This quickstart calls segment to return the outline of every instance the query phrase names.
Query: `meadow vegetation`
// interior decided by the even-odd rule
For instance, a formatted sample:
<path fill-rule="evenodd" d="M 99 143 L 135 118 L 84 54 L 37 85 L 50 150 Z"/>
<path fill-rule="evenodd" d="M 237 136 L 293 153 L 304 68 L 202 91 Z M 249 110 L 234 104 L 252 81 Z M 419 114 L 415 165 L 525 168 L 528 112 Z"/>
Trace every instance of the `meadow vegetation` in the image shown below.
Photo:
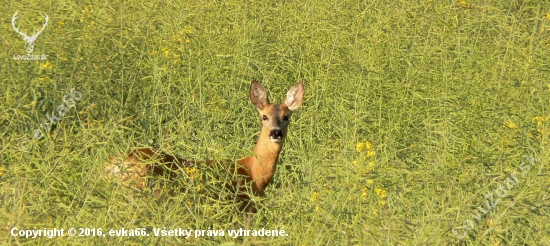
<path fill-rule="evenodd" d="M 269 245 L 550 245 L 549 107 L 550 99 L 550 4 L 549 0 L 371 1 L 183 1 L 24 0 L 4 2 L 0 8 L 0 120 L 0 242 L 7 244 L 163 244 L 238 245 L 242 242 Z M 250 154 L 262 122 L 247 96 L 251 80 L 258 79 L 270 93 L 271 102 L 281 102 L 287 90 L 299 80 L 305 83 L 305 101 L 294 115 L 275 177 L 264 198 L 256 201 L 262 206 L 251 229 L 284 229 L 288 236 L 236 238 L 229 237 L 65 237 L 28 239 L 10 236 L 10 229 L 77 228 L 129 229 L 146 228 L 151 235 L 154 228 L 239 229 L 243 224 L 233 205 L 211 199 L 204 195 L 209 174 L 198 175 L 208 170 L 190 169 L 176 182 L 153 178 L 163 189 L 187 184 L 189 191 L 171 196 L 154 197 L 151 190 L 137 190 L 104 177 L 103 164 L 110 156 L 138 147 L 157 147 L 169 153 L 191 159 L 236 159 Z M 41 27 L 46 12 L 50 22 L 37 39 L 33 54 L 47 54 L 47 60 L 37 61 L 14 60 L 14 55 L 26 54 L 24 41 L 10 24 L 16 10 L 20 16 L 16 23 L 30 34 Z M 73 88 L 83 95 L 49 132 L 39 126 Z M 500 202 L 479 220 L 471 218 L 486 205 L 488 192 L 493 191 L 516 171 L 518 180 Z M 528 154 L 538 159 L 529 171 L 520 168 Z M 44 139 L 33 139 L 34 129 L 42 129 Z M 466 236 L 460 241 L 453 230 Z"/>

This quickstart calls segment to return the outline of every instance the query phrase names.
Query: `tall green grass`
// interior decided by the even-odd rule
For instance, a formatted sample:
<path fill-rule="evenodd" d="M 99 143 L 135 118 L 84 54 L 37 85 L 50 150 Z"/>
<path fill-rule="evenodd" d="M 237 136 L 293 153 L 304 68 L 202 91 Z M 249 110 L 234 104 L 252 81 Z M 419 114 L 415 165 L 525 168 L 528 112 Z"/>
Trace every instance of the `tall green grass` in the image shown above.
<path fill-rule="evenodd" d="M 0 134 L 0 241 L 6 244 L 194 244 L 209 245 L 250 243 L 268 245 L 444 245 L 448 244 L 487 245 L 550 245 L 548 153 L 550 85 L 550 2 L 546 0 L 499 1 L 494 0 L 440 1 L 277 1 L 268 3 L 253 1 L 24 1 L 4 3 L 0 8 L 0 82 Z M 251 153 L 261 122 L 248 97 L 249 83 L 256 78 L 269 90 L 271 101 L 281 101 L 289 87 L 299 80 L 306 84 L 305 105 L 295 113 L 274 180 L 263 199 L 258 199 L 261 208 L 251 229 L 285 229 L 288 237 L 204 237 L 189 239 L 177 237 L 73 237 L 24 239 L 10 236 L 10 229 L 77 228 L 129 229 L 146 227 L 151 235 L 153 228 L 218 229 L 241 228 L 242 219 L 232 206 L 191 192 L 155 198 L 149 190 L 137 191 L 103 177 L 102 162 L 133 147 L 150 146 L 190 159 L 237 159 Z M 484 203 L 486 194 L 499 186 L 532 153 L 540 159 L 495 208 L 477 221 L 461 242 L 450 230 L 465 231 L 462 223 Z M 44 12 L 51 17 L 47 27 L 37 39 L 33 54 L 47 54 L 48 61 L 13 61 L 13 54 L 25 54 L 24 40 L 11 28 L 11 16 L 19 10 L 18 25 L 29 34 L 42 25 Z M 32 134 L 73 87 L 84 96 L 42 140 L 33 140 Z M 371 142 L 370 154 L 359 143 Z M 161 187 L 181 186 L 185 179 Z"/>

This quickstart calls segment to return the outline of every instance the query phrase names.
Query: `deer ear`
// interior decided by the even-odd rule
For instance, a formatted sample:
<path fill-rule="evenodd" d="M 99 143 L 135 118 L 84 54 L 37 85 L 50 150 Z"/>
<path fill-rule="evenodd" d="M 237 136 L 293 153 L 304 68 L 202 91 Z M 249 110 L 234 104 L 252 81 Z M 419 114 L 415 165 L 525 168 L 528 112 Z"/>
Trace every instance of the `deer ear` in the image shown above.
<path fill-rule="evenodd" d="M 250 98 L 253 104 L 260 110 L 264 109 L 269 103 L 268 95 L 266 91 L 259 82 L 255 81 L 253 81 L 250 88 Z"/>
<path fill-rule="evenodd" d="M 288 91 L 284 100 L 284 104 L 290 109 L 288 110 L 294 111 L 301 106 L 302 102 L 303 102 L 304 92 L 304 86 L 302 82 L 299 82 L 295 85 Z"/>

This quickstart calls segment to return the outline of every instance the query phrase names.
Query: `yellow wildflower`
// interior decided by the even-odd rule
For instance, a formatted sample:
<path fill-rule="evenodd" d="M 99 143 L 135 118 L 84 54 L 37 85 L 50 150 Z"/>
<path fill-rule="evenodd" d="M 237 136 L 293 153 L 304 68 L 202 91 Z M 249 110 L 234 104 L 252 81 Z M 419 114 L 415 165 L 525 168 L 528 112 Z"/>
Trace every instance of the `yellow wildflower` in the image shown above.
<path fill-rule="evenodd" d="M 382 198 L 386 198 L 387 196 L 387 190 L 378 187 L 376 188 L 375 189 L 376 194 L 380 196 Z"/>
<path fill-rule="evenodd" d="M 40 67 L 42 69 L 48 69 L 48 70 L 53 68 L 53 66 L 49 61 L 45 61 L 47 62 L 41 64 Z"/>
<path fill-rule="evenodd" d="M 367 188 L 363 188 L 362 191 L 362 195 L 361 196 L 362 198 L 366 198 L 367 196 Z"/>
<path fill-rule="evenodd" d="M 313 202 L 317 200 L 318 198 L 319 197 L 317 192 L 315 190 L 312 194 L 311 199 L 309 199 Z"/>
<path fill-rule="evenodd" d="M 547 115 L 546 117 L 540 116 L 535 116 L 532 120 L 533 122 L 537 122 L 537 126 L 538 125 L 540 126 L 542 123 L 543 122 L 549 121 L 548 120 L 549 117 Z"/>
<path fill-rule="evenodd" d="M 375 182 L 371 179 L 370 179 L 366 181 L 367 186 L 369 186 L 373 184 Z"/>
<path fill-rule="evenodd" d="M 367 165 L 367 167 L 372 169 L 373 167 L 374 169 L 375 163 L 374 161 L 370 161 Z"/>
<path fill-rule="evenodd" d="M 365 147 L 366 150 L 370 150 L 372 148 L 372 144 L 368 141 L 367 141 L 364 143 Z"/>
<path fill-rule="evenodd" d="M 171 50 L 168 48 L 162 48 L 161 50 L 167 58 L 168 56 L 169 58 L 170 52 Z"/>
<path fill-rule="evenodd" d="M 378 203 L 382 206 L 385 206 L 386 204 L 386 200 L 382 200 Z"/>
<path fill-rule="evenodd" d="M 356 147 L 356 151 L 359 152 L 361 152 L 365 147 L 365 143 L 360 142 L 358 143 L 357 143 Z"/>
<path fill-rule="evenodd" d="M 510 121 L 509 121 L 505 123 L 504 126 L 510 129 L 516 129 L 518 128 L 516 124 Z"/>
<path fill-rule="evenodd" d="M 193 32 L 193 30 L 188 26 L 184 26 L 184 27 L 180 33 L 180 35 L 182 35 L 187 34 L 185 33 L 192 34 Z"/>
<path fill-rule="evenodd" d="M 460 7 L 467 8 L 469 9 L 474 7 L 474 5 L 465 1 L 466 0 L 461 0 L 457 2 L 457 5 Z"/>
<path fill-rule="evenodd" d="M 322 208 L 320 206 L 316 206 L 315 210 L 318 211 L 322 211 Z"/>
<path fill-rule="evenodd" d="M 364 150 L 368 151 L 367 152 L 372 149 L 372 143 L 368 141 L 364 141 L 366 142 L 361 142 L 357 143 L 356 147 L 356 151 L 358 152 L 362 152 Z"/>
<path fill-rule="evenodd" d="M 357 160 L 353 160 L 352 164 L 353 163 L 356 167 L 358 164 Z"/>
<path fill-rule="evenodd" d="M 376 151 L 370 150 L 368 151 L 367 152 L 367 157 L 375 156 L 376 153 L 374 152 Z"/>

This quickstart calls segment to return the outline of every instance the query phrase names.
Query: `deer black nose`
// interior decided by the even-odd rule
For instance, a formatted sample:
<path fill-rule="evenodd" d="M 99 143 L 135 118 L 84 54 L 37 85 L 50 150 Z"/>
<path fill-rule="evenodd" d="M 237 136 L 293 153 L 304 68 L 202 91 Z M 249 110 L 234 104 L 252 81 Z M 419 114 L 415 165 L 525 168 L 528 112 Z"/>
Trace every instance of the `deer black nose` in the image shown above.
<path fill-rule="evenodd" d="M 283 137 L 283 133 L 281 129 L 274 129 L 276 130 L 271 130 L 269 136 L 270 138 L 275 139 L 279 139 Z"/>

